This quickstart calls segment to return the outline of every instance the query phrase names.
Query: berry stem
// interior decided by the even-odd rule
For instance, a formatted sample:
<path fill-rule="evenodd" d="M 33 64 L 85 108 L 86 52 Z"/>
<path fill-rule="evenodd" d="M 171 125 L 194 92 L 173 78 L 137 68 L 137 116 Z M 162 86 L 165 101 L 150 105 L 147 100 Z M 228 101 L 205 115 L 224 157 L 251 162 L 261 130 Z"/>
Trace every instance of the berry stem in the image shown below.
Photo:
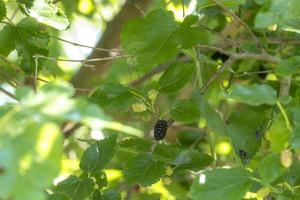
<path fill-rule="evenodd" d="M 286 126 L 289 131 L 292 131 L 292 127 L 288 118 L 287 114 L 284 109 L 280 102 L 278 101 L 277 100 L 276 104 L 280 111 L 283 116 L 284 120 L 285 120 Z"/>

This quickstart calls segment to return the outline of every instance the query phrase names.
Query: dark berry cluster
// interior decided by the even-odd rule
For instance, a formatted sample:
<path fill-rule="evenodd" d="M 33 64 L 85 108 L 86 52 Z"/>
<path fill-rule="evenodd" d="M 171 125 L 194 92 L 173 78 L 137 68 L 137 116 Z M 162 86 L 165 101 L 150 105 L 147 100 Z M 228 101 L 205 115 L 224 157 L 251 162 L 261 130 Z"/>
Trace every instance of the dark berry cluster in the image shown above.
<path fill-rule="evenodd" d="M 158 120 L 154 126 L 154 136 L 155 140 L 160 140 L 164 139 L 165 136 L 168 128 L 168 124 L 166 120 Z"/>

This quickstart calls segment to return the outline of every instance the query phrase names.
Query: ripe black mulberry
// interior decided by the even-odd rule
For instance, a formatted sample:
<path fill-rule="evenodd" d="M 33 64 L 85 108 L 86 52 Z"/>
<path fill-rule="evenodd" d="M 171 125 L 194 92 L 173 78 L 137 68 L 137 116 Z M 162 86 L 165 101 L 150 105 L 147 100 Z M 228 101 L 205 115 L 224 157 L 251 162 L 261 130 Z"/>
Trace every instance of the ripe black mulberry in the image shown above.
<path fill-rule="evenodd" d="M 164 139 L 168 128 L 168 124 L 166 120 L 158 120 L 154 126 L 154 136 L 155 140 L 160 140 Z"/>

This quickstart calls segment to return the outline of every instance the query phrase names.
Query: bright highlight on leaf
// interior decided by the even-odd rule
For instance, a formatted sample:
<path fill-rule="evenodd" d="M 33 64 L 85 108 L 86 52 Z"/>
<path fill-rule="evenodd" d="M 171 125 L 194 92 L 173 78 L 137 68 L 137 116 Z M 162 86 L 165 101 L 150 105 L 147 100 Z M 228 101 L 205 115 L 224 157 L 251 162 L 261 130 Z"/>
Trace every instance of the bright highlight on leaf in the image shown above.
<path fill-rule="evenodd" d="M 24 8 L 29 15 L 34 18 L 39 22 L 50 26 L 59 30 L 65 30 L 69 25 L 69 21 L 61 10 L 53 4 L 45 0 L 34 0 L 32 6 L 30 7 L 25 6 Z"/>

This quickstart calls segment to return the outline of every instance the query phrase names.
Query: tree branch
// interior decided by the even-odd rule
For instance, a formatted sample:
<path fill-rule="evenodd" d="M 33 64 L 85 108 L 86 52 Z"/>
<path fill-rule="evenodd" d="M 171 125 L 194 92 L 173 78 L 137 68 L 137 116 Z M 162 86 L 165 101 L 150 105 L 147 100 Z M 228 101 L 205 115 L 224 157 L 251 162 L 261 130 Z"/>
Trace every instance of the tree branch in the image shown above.
<path fill-rule="evenodd" d="M 253 32 L 246 23 L 242 20 L 235 14 L 232 12 L 227 8 L 219 2 L 216 0 L 212 0 L 215 4 L 219 6 L 225 11 L 229 14 L 236 20 L 249 32 L 253 39 L 256 43 L 257 47 L 260 48 L 263 53 L 265 52 L 265 50 L 263 46 Z"/>
<path fill-rule="evenodd" d="M 153 1 L 153 0 L 142 0 L 142 4 L 140 0 L 127 0 L 123 6 L 120 11 L 114 18 L 111 22 L 108 23 L 106 29 L 96 47 L 96 48 L 109 49 L 114 49 L 119 47 L 120 43 L 120 34 L 123 26 L 128 20 L 136 17 L 141 16 L 140 10 L 136 8 L 137 4 L 141 10 L 146 10 Z M 99 63 L 95 69 L 87 68 L 84 67 L 79 70 L 72 79 L 71 82 L 75 87 L 82 88 L 91 87 L 94 79 L 96 78 L 109 68 L 110 64 L 109 61 L 103 61 Z M 100 58 L 112 56 L 107 52 L 93 51 L 91 55 L 90 55 L 88 59 Z"/>
<path fill-rule="evenodd" d="M 2 92 L 11 98 L 17 101 L 18 101 L 17 97 L 13 94 L 6 90 L 1 87 L 0 88 L 1 93 Z"/>
<path fill-rule="evenodd" d="M 234 53 L 227 51 L 222 50 L 226 55 L 230 56 L 230 57 L 210 78 L 204 85 L 200 90 L 200 94 L 204 94 L 210 85 L 227 69 L 236 61 L 241 59 L 245 59 L 249 58 L 259 60 L 268 62 L 276 64 L 277 63 L 281 60 L 280 59 L 276 57 L 267 54 L 263 54 L 245 53 Z M 213 47 L 214 50 L 217 47 Z M 213 48 L 211 47 L 210 47 L 208 48 Z"/>

